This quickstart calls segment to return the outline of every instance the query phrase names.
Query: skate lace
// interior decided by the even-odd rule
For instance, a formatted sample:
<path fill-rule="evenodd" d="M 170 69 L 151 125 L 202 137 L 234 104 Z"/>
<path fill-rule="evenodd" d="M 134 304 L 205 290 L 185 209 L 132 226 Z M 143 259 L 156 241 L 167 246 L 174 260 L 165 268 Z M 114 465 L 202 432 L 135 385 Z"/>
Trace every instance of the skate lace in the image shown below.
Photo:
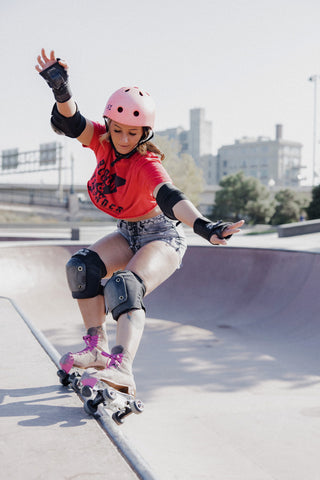
<path fill-rule="evenodd" d="M 80 355 L 92 350 L 96 347 L 97 347 L 99 337 L 96 334 L 95 336 L 89 335 L 85 335 L 83 338 L 87 346 L 81 351 L 77 353 L 81 354 Z"/>
<path fill-rule="evenodd" d="M 109 359 L 105 368 L 107 368 L 118 367 L 122 362 L 123 357 L 123 353 L 113 354 L 109 354 L 105 352 L 101 352 L 101 354 Z"/>

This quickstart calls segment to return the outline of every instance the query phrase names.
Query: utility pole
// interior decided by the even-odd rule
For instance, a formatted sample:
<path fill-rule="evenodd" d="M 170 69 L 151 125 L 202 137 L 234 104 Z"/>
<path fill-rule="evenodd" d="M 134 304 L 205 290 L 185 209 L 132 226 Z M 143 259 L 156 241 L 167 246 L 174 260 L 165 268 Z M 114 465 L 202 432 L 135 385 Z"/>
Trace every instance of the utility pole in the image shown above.
<path fill-rule="evenodd" d="M 74 157 L 72 153 L 71 154 L 70 158 L 71 168 L 71 178 L 70 193 L 73 194 L 74 192 Z"/>
<path fill-rule="evenodd" d="M 318 143 L 317 122 L 317 97 L 318 81 L 320 77 L 319 75 L 314 75 L 309 78 L 309 82 L 310 81 L 314 83 L 314 111 L 313 116 L 314 114 L 313 123 L 313 154 L 312 175 L 312 186 L 315 186 L 316 167 L 317 157 Z"/>

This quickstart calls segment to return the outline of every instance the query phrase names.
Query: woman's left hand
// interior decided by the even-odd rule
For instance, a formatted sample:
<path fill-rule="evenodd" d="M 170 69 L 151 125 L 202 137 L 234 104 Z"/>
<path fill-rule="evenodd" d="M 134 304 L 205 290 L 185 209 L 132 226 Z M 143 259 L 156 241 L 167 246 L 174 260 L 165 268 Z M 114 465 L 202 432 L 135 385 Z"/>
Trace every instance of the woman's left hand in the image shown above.
<path fill-rule="evenodd" d="M 227 237 L 236 233 L 240 232 L 240 229 L 243 225 L 245 223 L 243 219 L 239 221 L 231 224 L 222 232 L 223 237 Z M 212 235 L 210 239 L 210 243 L 214 245 L 227 245 L 227 241 L 225 238 L 221 239 L 216 235 Z"/>

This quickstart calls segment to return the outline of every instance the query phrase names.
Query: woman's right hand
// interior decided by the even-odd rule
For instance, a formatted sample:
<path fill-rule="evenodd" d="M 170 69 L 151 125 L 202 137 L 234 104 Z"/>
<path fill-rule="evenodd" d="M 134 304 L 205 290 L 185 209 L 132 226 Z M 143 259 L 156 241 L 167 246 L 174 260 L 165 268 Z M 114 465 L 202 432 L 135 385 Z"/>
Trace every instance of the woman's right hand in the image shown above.
<path fill-rule="evenodd" d="M 54 50 L 52 50 L 48 57 L 44 48 L 42 48 L 41 53 L 37 58 L 38 64 L 34 67 L 38 72 L 46 81 L 53 92 L 56 102 L 58 112 L 64 117 L 69 118 L 74 116 L 77 111 L 77 105 L 72 97 L 72 93 L 69 86 L 68 77 L 68 66 L 66 62 L 56 58 Z M 86 119 L 86 125 L 79 137 L 71 137 L 76 138 L 84 145 L 89 145 L 93 136 L 94 128 L 92 122 Z M 59 129 L 64 133 L 64 130 L 59 127 L 58 126 L 57 134 Z"/>
<path fill-rule="evenodd" d="M 37 58 L 38 64 L 35 66 L 36 70 L 40 73 L 58 61 L 56 59 L 54 50 L 51 50 L 49 58 L 47 55 L 44 48 L 41 49 L 41 53 Z M 67 63 L 59 59 L 58 62 L 61 66 L 67 70 L 68 70 L 68 66 Z"/>

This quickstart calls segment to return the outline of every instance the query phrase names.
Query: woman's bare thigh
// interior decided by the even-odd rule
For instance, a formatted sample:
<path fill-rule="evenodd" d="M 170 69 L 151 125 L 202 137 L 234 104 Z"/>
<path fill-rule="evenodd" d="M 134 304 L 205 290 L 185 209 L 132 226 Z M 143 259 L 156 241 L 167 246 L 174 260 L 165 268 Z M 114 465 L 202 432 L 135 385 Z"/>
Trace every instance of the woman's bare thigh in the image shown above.
<path fill-rule="evenodd" d="M 174 273 L 180 263 L 180 257 L 173 247 L 162 241 L 153 241 L 141 247 L 138 251 L 130 260 L 126 266 L 126 269 L 130 270 L 137 274 L 144 281 L 146 288 L 146 295 L 156 288 Z"/>
<path fill-rule="evenodd" d="M 146 294 L 150 293 L 174 273 L 180 263 L 180 256 L 170 245 L 162 241 L 153 241 L 140 248 L 135 255 L 131 250 L 127 241 L 122 235 L 117 232 L 113 232 L 94 243 L 89 248 L 97 253 L 104 263 L 107 269 L 107 277 L 110 277 L 115 271 L 123 269 L 131 270 L 139 276 L 144 282 L 146 286 Z"/>
<path fill-rule="evenodd" d="M 117 232 L 114 232 L 102 238 L 90 246 L 89 248 L 97 253 L 105 264 L 107 271 L 107 276 L 110 277 L 116 270 L 124 269 L 133 256 L 133 252 L 132 252 L 126 239 L 122 235 Z"/>

